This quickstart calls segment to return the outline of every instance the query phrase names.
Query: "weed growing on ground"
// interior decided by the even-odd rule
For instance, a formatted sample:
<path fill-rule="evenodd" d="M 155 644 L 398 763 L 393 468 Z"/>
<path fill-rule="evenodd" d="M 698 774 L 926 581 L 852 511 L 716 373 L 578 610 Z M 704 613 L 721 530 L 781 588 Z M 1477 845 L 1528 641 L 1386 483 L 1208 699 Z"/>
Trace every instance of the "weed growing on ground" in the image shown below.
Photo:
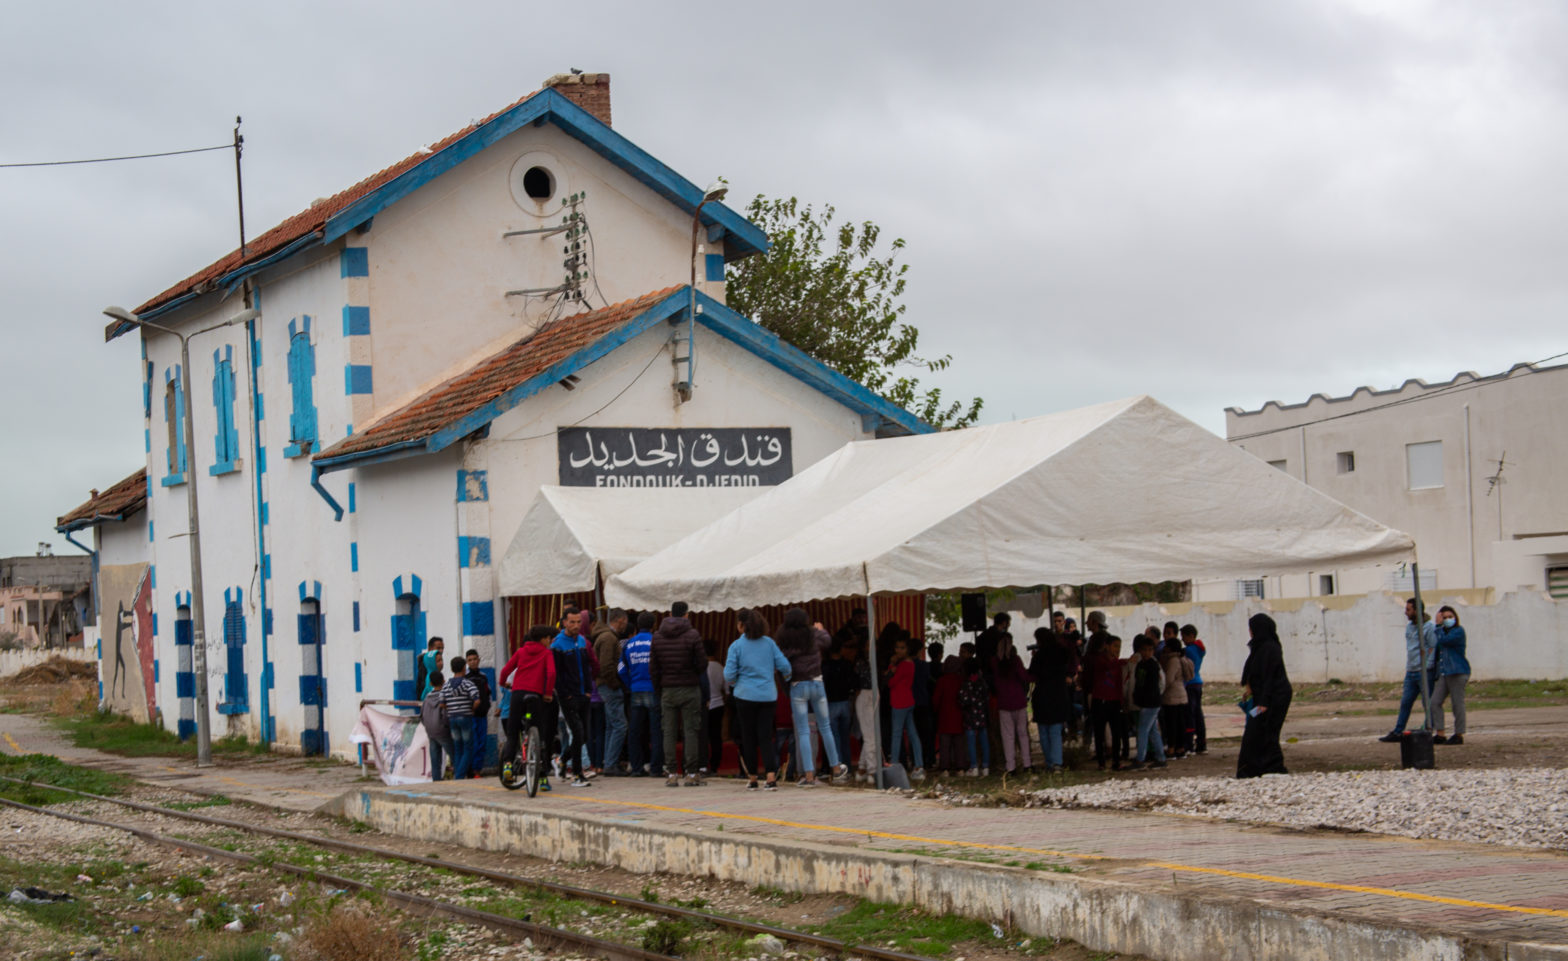
<path fill-rule="evenodd" d="M 967 942 L 994 945 L 1001 944 L 987 922 L 953 916 L 937 916 L 902 906 L 876 903 L 862 900 L 848 911 L 812 930 L 855 944 L 890 945 L 902 951 L 937 957 L 950 953 L 955 945 Z"/>
<path fill-rule="evenodd" d="M 797 892 L 792 892 L 770 885 L 757 885 L 750 891 L 753 896 L 781 904 L 793 904 L 804 900 L 804 895 Z"/>
<path fill-rule="evenodd" d="M 683 953 L 686 943 L 692 932 L 692 926 L 683 920 L 662 919 L 644 931 L 641 943 L 643 949 L 660 954 L 677 956 Z"/>
<path fill-rule="evenodd" d="M 162 806 L 174 810 L 186 811 L 204 808 L 227 806 L 233 802 L 224 795 L 218 794 L 197 801 L 183 802 L 167 802 Z"/>
<path fill-rule="evenodd" d="M 47 784 L 100 795 L 114 795 L 134 783 L 133 779 L 120 775 L 65 763 L 50 755 L 32 754 L 20 756 L 0 755 L 0 775 L 7 777 Z M 35 806 L 53 804 L 71 800 L 72 796 L 61 792 L 0 781 L 0 796 Z"/>
<path fill-rule="evenodd" d="M 300 954 L 311 961 L 400 961 L 407 955 L 396 922 L 384 917 L 378 917 L 363 905 L 351 902 L 340 902 L 312 918 L 299 939 Z M 426 938 L 419 950 L 420 960 L 440 958 L 447 936 L 438 930 Z"/>

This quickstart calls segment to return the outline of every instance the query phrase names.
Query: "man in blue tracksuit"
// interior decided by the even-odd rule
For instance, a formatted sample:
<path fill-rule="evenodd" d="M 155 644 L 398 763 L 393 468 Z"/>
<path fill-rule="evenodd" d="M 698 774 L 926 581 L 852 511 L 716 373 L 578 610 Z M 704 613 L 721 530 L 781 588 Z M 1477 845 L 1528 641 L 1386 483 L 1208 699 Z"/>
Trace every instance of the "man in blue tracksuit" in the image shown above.
<path fill-rule="evenodd" d="M 572 786 L 585 786 L 589 783 L 584 777 L 582 744 L 586 744 L 593 678 L 598 668 L 594 652 L 577 633 L 580 615 L 574 612 L 565 615 L 563 630 L 551 644 L 556 670 L 556 698 L 568 729 L 569 739 L 563 739 L 561 762 L 563 776 L 568 764 L 576 771 Z"/>
<path fill-rule="evenodd" d="M 1434 668 L 1436 643 L 1435 626 L 1424 610 L 1419 634 L 1417 633 L 1416 602 L 1412 599 L 1406 602 L 1405 613 L 1408 621 L 1405 627 L 1406 670 L 1400 708 L 1394 728 L 1378 740 L 1395 744 L 1403 737 L 1414 703 L 1421 695 L 1423 669 L 1430 673 Z M 1424 662 L 1422 657 L 1423 646 L 1425 653 Z"/>
<path fill-rule="evenodd" d="M 660 709 L 651 674 L 652 630 L 655 624 L 655 615 L 651 612 L 641 612 L 637 620 L 638 632 L 626 641 L 623 647 L 618 674 L 627 692 L 630 734 L 629 751 L 632 777 L 649 777 L 649 770 L 662 771 L 663 755 Z M 650 734 L 652 748 L 650 760 L 648 749 Z"/>

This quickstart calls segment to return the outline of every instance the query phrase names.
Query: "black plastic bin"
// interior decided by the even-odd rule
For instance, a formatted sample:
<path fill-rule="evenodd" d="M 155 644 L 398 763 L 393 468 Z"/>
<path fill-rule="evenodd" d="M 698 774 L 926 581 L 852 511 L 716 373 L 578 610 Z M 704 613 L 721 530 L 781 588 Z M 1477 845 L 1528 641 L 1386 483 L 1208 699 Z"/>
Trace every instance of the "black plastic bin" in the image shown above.
<path fill-rule="evenodd" d="M 1435 768 L 1435 758 L 1433 732 L 1424 729 L 1407 732 L 1400 740 L 1401 766 L 1405 769 L 1429 770 Z"/>

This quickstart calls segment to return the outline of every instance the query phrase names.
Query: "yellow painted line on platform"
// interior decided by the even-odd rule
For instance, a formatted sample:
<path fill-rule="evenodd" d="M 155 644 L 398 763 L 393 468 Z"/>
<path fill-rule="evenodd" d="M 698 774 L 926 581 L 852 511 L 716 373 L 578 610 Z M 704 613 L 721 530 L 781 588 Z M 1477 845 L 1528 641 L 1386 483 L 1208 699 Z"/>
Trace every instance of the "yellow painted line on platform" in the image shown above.
<path fill-rule="evenodd" d="M 645 802 L 626 801 L 570 795 L 562 799 L 593 804 L 631 807 L 664 812 L 689 814 L 735 821 L 746 821 L 800 829 L 912 842 L 940 846 L 1046 855 L 1082 860 L 1121 860 L 1111 856 L 979 842 L 932 838 L 831 825 L 813 824 L 759 816 L 661 805 Z M 1452 906 L 1480 908 L 1509 913 L 1568 918 L 1568 910 L 1512 905 L 1445 897 L 1401 890 L 1251 873 L 1168 862 L 1143 862 L 1146 866 L 1181 872 L 1228 877 L 1288 886 L 1340 891 Z"/>
<path fill-rule="evenodd" d="M 3 732 L 4 739 L 17 754 L 24 754 L 25 752 L 9 732 Z"/>

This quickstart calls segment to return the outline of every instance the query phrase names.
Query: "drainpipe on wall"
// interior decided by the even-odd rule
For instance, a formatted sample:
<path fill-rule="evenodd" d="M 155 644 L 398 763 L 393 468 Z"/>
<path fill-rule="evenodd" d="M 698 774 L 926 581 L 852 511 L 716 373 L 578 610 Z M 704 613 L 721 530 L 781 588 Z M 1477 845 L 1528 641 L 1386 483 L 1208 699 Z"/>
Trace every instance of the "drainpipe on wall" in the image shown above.
<path fill-rule="evenodd" d="M 96 625 L 98 619 L 100 602 L 99 583 L 99 553 L 78 541 L 74 537 L 74 531 L 65 531 L 64 536 L 68 542 L 87 553 L 91 559 L 91 569 L 92 577 L 91 584 L 94 620 Z"/>
<path fill-rule="evenodd" d="M 247 358 L 249 362 L 250 414 L 253 438 L 252 472 L 254 479 L 253 499 L 258 591 L 261 613 L 261 650 L 262 668 L 259 684 L 259 700 L 261 711 L 260 736 L 261 742 L 270 746 L 275 736 L 271 719 L 269 690 L 272 680 L 272 666 L 269 655 L 267 582 L 260 569 L 265 550 L 265 530 L 262 521 L 263 494 L 261 465 L 265 455 L 257 413 L 260 394 L 258 378 L 256 349 L 260 318 L 245 323 Z M 248 279 L 244 288 L 245 307 L 259 309 L 259 292 L 254 292 Z"/>
<path fill-rule="evenodd" d="M 1467 402 L 1463 405 L 1464 417 L 1464 453 L 1467 507 L 1467 538 L 1469 555 L 1471 588 L 1476 588 L 1476 564 L 1474 522 L 1473 475 L 1471 457 L 1471 435 L 1470 406 Z"/>

